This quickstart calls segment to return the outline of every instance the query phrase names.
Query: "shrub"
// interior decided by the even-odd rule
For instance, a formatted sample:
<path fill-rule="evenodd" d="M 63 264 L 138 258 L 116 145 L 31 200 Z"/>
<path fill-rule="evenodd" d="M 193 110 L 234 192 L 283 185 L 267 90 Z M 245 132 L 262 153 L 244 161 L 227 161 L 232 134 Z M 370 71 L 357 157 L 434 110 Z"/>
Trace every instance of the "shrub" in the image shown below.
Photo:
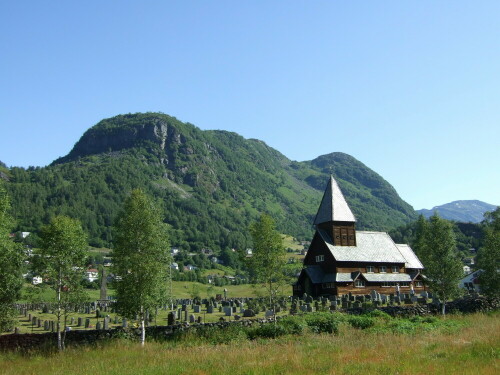
<path fill-rule="evenodd" d="M 393 318 L 388 314 L 385 312 L 381 310 L 376 309 L 366 313 L 365 315 L 374 318 L 381 318 L 385 320 L 389 320 Z"/>
<path fill-rule="evenodd" d="M 288 316 L 279 321 L 278 325 L 282 326 L 288 334 L 298 335 L 302 334 L 304 330 L 307 325 L 303 318 L 299 316 Z"/>
<path fill-rule="evenodd" d="M 260 326 L 252 329 L 248 332 L 248 336 L 250 339 L 263 338 L 273 338 L 277 337 L 282 336 L 288 333 L 286 329 L 282 325 L 274 324 L 264 324 Z"/>
<path fill-rule="evenodd" d="M 318 313 L 309 314 L 305 316 L 306 323 L 312 332 L 319 333 L 338 333 L 338 325 L 340 321 L 337 315 L 331 313 L 325 312 L 316 312 Z"/>
<path fill-rule="evenodd" d="M 240 325 L 233 324 L 226 327 L 204 327 L 200 329 L 197 329 L 197 334 L 203 341 L 208 342 L 212 344 L 227 344 L 233 342 L 245 341 L 248 337 L 246 328 Z"/>
<path fill-rule="evenodd" d="M 360 329 L 364 329 L 369 328 L 375 325 L 375 320 L 372 318 L 368 316 L 351 316 L 348 318 L 348 322 L 352 327 Z"/>

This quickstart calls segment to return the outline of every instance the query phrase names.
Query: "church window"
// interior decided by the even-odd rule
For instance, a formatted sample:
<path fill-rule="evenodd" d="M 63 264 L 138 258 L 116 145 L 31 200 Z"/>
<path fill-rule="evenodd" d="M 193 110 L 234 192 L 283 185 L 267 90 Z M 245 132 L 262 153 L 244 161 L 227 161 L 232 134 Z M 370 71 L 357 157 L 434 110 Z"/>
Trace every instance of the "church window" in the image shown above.
<path fill-rule="evenodd" d="M 373 266 L 367 266 L 366 269 L 367 272 L 370 273 L 374 273 L 375 271 L 375 267 Z"/>
<path fill-rule="evenodd" d="M 324 255 L 318 255 L 314 258 L 316 258 L 316 262 L 323 262 L 324 260 Z"/>
<path fill-rule="evenodd" d="M 355 287 L 365 287 L 365 283 L 364 280 L 359 279 L 355 281 Z"/>
<path fill-rule="evenodd" d="M 399 273 L 399 266 L 392 266 L 392 273 Z"/>

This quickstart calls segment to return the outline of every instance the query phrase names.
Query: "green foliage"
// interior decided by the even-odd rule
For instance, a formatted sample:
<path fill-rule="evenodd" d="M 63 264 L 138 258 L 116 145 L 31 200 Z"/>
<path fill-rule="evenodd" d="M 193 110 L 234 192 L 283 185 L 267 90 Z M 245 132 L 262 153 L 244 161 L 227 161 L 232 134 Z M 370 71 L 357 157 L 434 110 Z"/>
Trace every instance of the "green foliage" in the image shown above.
<path fill-rule="evenodd" d="M 87 238 L 79 221 L 66 216 L 57 216 L 52 219 L 50 223 L 42 228 L 40 238 L 41 246 L 38 261 L 35 263 L 36 271 L 49 279 L 51 287 L 56 291 L 56 298 L 54 302 L 57 306 L 55 314 L 57 319 L 58 347 L 61 351 L 64 347 L 64 338 L 61 338 L 61 319 L 64 314 L 65 318 L 70 312 L 75 310 L 75 306 L 85 301 L 87 296 L 83 289 L 81 282 L 85 269 L 85 261 L 87 254 Z"/>
<path fill-rule="evenodd" d="M 169 270 L 171 262 L 166 226 L 161 219 L 160 212 L 149 198 L 140 190 L 136 189 L 131 192 L 130 196 L 126 199 L 121 213 L 118 218 L 115 229 L 116 229 L 115 245 L 113 253 L 113 268 L 115 273 L 120 278 L 116 285 L 117 307 L 121 314 L 126 317 L 132 319 L 139 315 L 144 333 L 144 321 L 147 310 L 153 311 L 168 300 L 168 293 Z"/>
<path fill-rule="evenodd" d="M 286 253 L 281 235 L 276 231 L 274 222 L 270 216 L 262 214 L 259 221 L 253 223 L 250 227 L 250 231 L 253 241 L 253 254 L 248 260 L 248 266 L 252 273 L 252 279 L 256 282 L 265 284 L 270 301 L 271 306 L 272 306 L 278 294 L 280 289 L 286 281 L 284 270 L 286 263 Z"/>
<path fill-rule="evenodd" d="M 350 316 L 347 320 L 350 325 L 355 328 L 362 329 L 366 329 L 371 327 L 375 325 L 375 319 L 371 317 L 367 316 L 358 315 L 352 315 L 354 316 Z"/>
<path fill-rule="evenodd" d="M 263 324 L 258 327 L 252 328 L 248 332 L 248 336 L 250 339 L 263 338 L 274 338 L 288 334 L 287 330 L 284 326 L 276 324 L 272 324 L 266 323 L 268 324 Z"/>
<path fill-rule="evenodd" d="M 283 318 L 278 322 L 278 325 L 284 328 L 287 334 L 299 335 L 302 334 L 307 326 L 306 322 L 302 316 L 287 316 Z"/>
<path fill-rule="evenodd" d="M 462 258 L 470 256 L 470 248 L 478 249 L 482 247 L 484 242 L 484 227 L 482 224 L 453 222 L 449 222 L 452 226 L 457 246 L 457 255 Z M 392 239 L 397 243 L 406 243 L 411 245 L 413 249 L 417 249 L 420 247 L 418 243 L 420 239 L 417 238 L 417 234 L 423 232 L 418 228 L 422 226 L 422 222 L 427 222 L 423 215 L 420 215 L 418 220 L 390 230 L 389 233 Z"/>
<path fill-rule="evenodd" d="M 13 303 L 19 298 L 23 282 L 22 274 L 23 264 L 23 257 L 22 248 L 17 244 L 13 242 L 9 235 L 13 223 L 10 214 L 10 203 L 9 198 L 0 179 L 0 287 L 0 332 L 4 332 L 13 329 L 14 317 Z"/>
<path fill-rule="evenodd" d="M 327 312 L 318 312 L 311 314 L 306 314 L 305 319 L 306 323 L 311 331 L 317 333 L 331 333 L 338 334 L 338 329 L 339 323 L 343 321 L 344 319 L 338 315 Z"/>
<path fill-rule="evenodd" d="M 404 223 L 416 217 L 411 207 L 400 199 L 392 187 L 378 175 L 350 156 L 340 153 L 326 155 L 309 162 L 293 162 L 261 141 L 245 139 L 234 133 L 222 131 L 204 131 L 167 115 L 155 113 L 121 115 L 103 120 L 86 132 L 68 155 L 45 168 L 11 168 L 8 188 L 14 205 L 19 230 L 36 232 L 55 215 L 65 215 L 78 218 L 89 235 L 89 244 L 98 247 L 110 247 L 112 240 L 112 224 L 128 191 L 139 187 L 149 195 L 155 197 L 171 228 L 170 238 L 173 245 L 188 251 L 198 251 L 206 246 L 216 251 L 234 248 L 242 250 L 249 247 L 251 240 L 246 228 L 259 217 L 259 212 L 266 212 L 276 220 L 278 230 L 300 239 L 308 239 L 312 236 L 311 223 L 316 212 L 329 174 L 333 172 L 358 220 L 358 229 L 384 230 Z M 230 257 L 229 261 L 236 267 L 237 259 Z"/>
<path fill-rule="evenodd" d="M 392 317 L 390 315 L 383 311 L 376 309 L 366 313 L 365 315 L 372 318 L 379 318 L 387 321 L 388 320 L 392 319 Z"/>
<path fill-rule="evenodd" d="M 416 252 L 423 264 L 425 268 L 424 272 L 427 278 L 426 280 L 431 290 L 443 301 L 443 315 L 445 312 L 445 303 L 450 298 L 458 296 L 460 292 L 458 283 L 463 274 L 462 266 L 456 252 L 456 244 L 451 224 L 447 221 L 440 218 L 436 214 L 430 218 L 428 222 L 420 220 L 417 233 Z"/>
<path fill-rule="evenodd" d="M 477 267 L 483 270 L 479 277 L 481 292 L 488 296 L 495 297 L 500 296 L 500 214 L 500 208 L 496 208 L 498 209 L 486 215 L 485 214 L 487 227 L 485 231 L 486 233 L 484 246 L 479 250 Z"/>

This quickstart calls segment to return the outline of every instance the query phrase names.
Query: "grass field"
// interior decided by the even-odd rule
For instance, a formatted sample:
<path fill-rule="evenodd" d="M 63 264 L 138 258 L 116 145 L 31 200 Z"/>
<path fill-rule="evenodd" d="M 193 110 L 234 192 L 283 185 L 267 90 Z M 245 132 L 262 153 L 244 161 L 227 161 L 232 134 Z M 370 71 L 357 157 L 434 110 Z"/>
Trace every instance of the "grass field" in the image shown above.
<path fill-rule="evenodd" d="M 242 340 L 222 345 L 204 344 L 184 342 L 179 344 L 148 342 L 144 348 L 133 342 L 117 341 L 95 348 L 70 349 L 60 354 L 37 354 L 26 356 L 14 353 L 0 354 L 0 373 L 7 374 L 142 374 L 340 374 L 498 374 L 500 370 L 500 318 L 498 313 L 488 315 L 478 314 L 466 316 L 449 316 L 439 329 L 429 331 L 424 329 L 411 333 L 402 334 L 391 331 L 360 330 L 344 324 L 337 335 L 308 333 L 300 336 L 283 336 L 277 339 Z"/>

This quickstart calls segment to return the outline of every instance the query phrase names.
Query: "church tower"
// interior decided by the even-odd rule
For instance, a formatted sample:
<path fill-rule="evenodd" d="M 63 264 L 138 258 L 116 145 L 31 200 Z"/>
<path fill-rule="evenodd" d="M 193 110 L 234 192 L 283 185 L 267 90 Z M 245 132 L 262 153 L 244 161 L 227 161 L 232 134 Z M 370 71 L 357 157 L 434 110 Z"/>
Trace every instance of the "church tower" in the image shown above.
<path fill-rule="evenodd" d="M 356 233 L 355 224 L 356 220 L 345 199 L 335 179 L 331 176 L 324 193 L 321 203 L 314 221 L 315 229 L 325 231 L 331 238 L 334 246 L 356 246 Z"/>

